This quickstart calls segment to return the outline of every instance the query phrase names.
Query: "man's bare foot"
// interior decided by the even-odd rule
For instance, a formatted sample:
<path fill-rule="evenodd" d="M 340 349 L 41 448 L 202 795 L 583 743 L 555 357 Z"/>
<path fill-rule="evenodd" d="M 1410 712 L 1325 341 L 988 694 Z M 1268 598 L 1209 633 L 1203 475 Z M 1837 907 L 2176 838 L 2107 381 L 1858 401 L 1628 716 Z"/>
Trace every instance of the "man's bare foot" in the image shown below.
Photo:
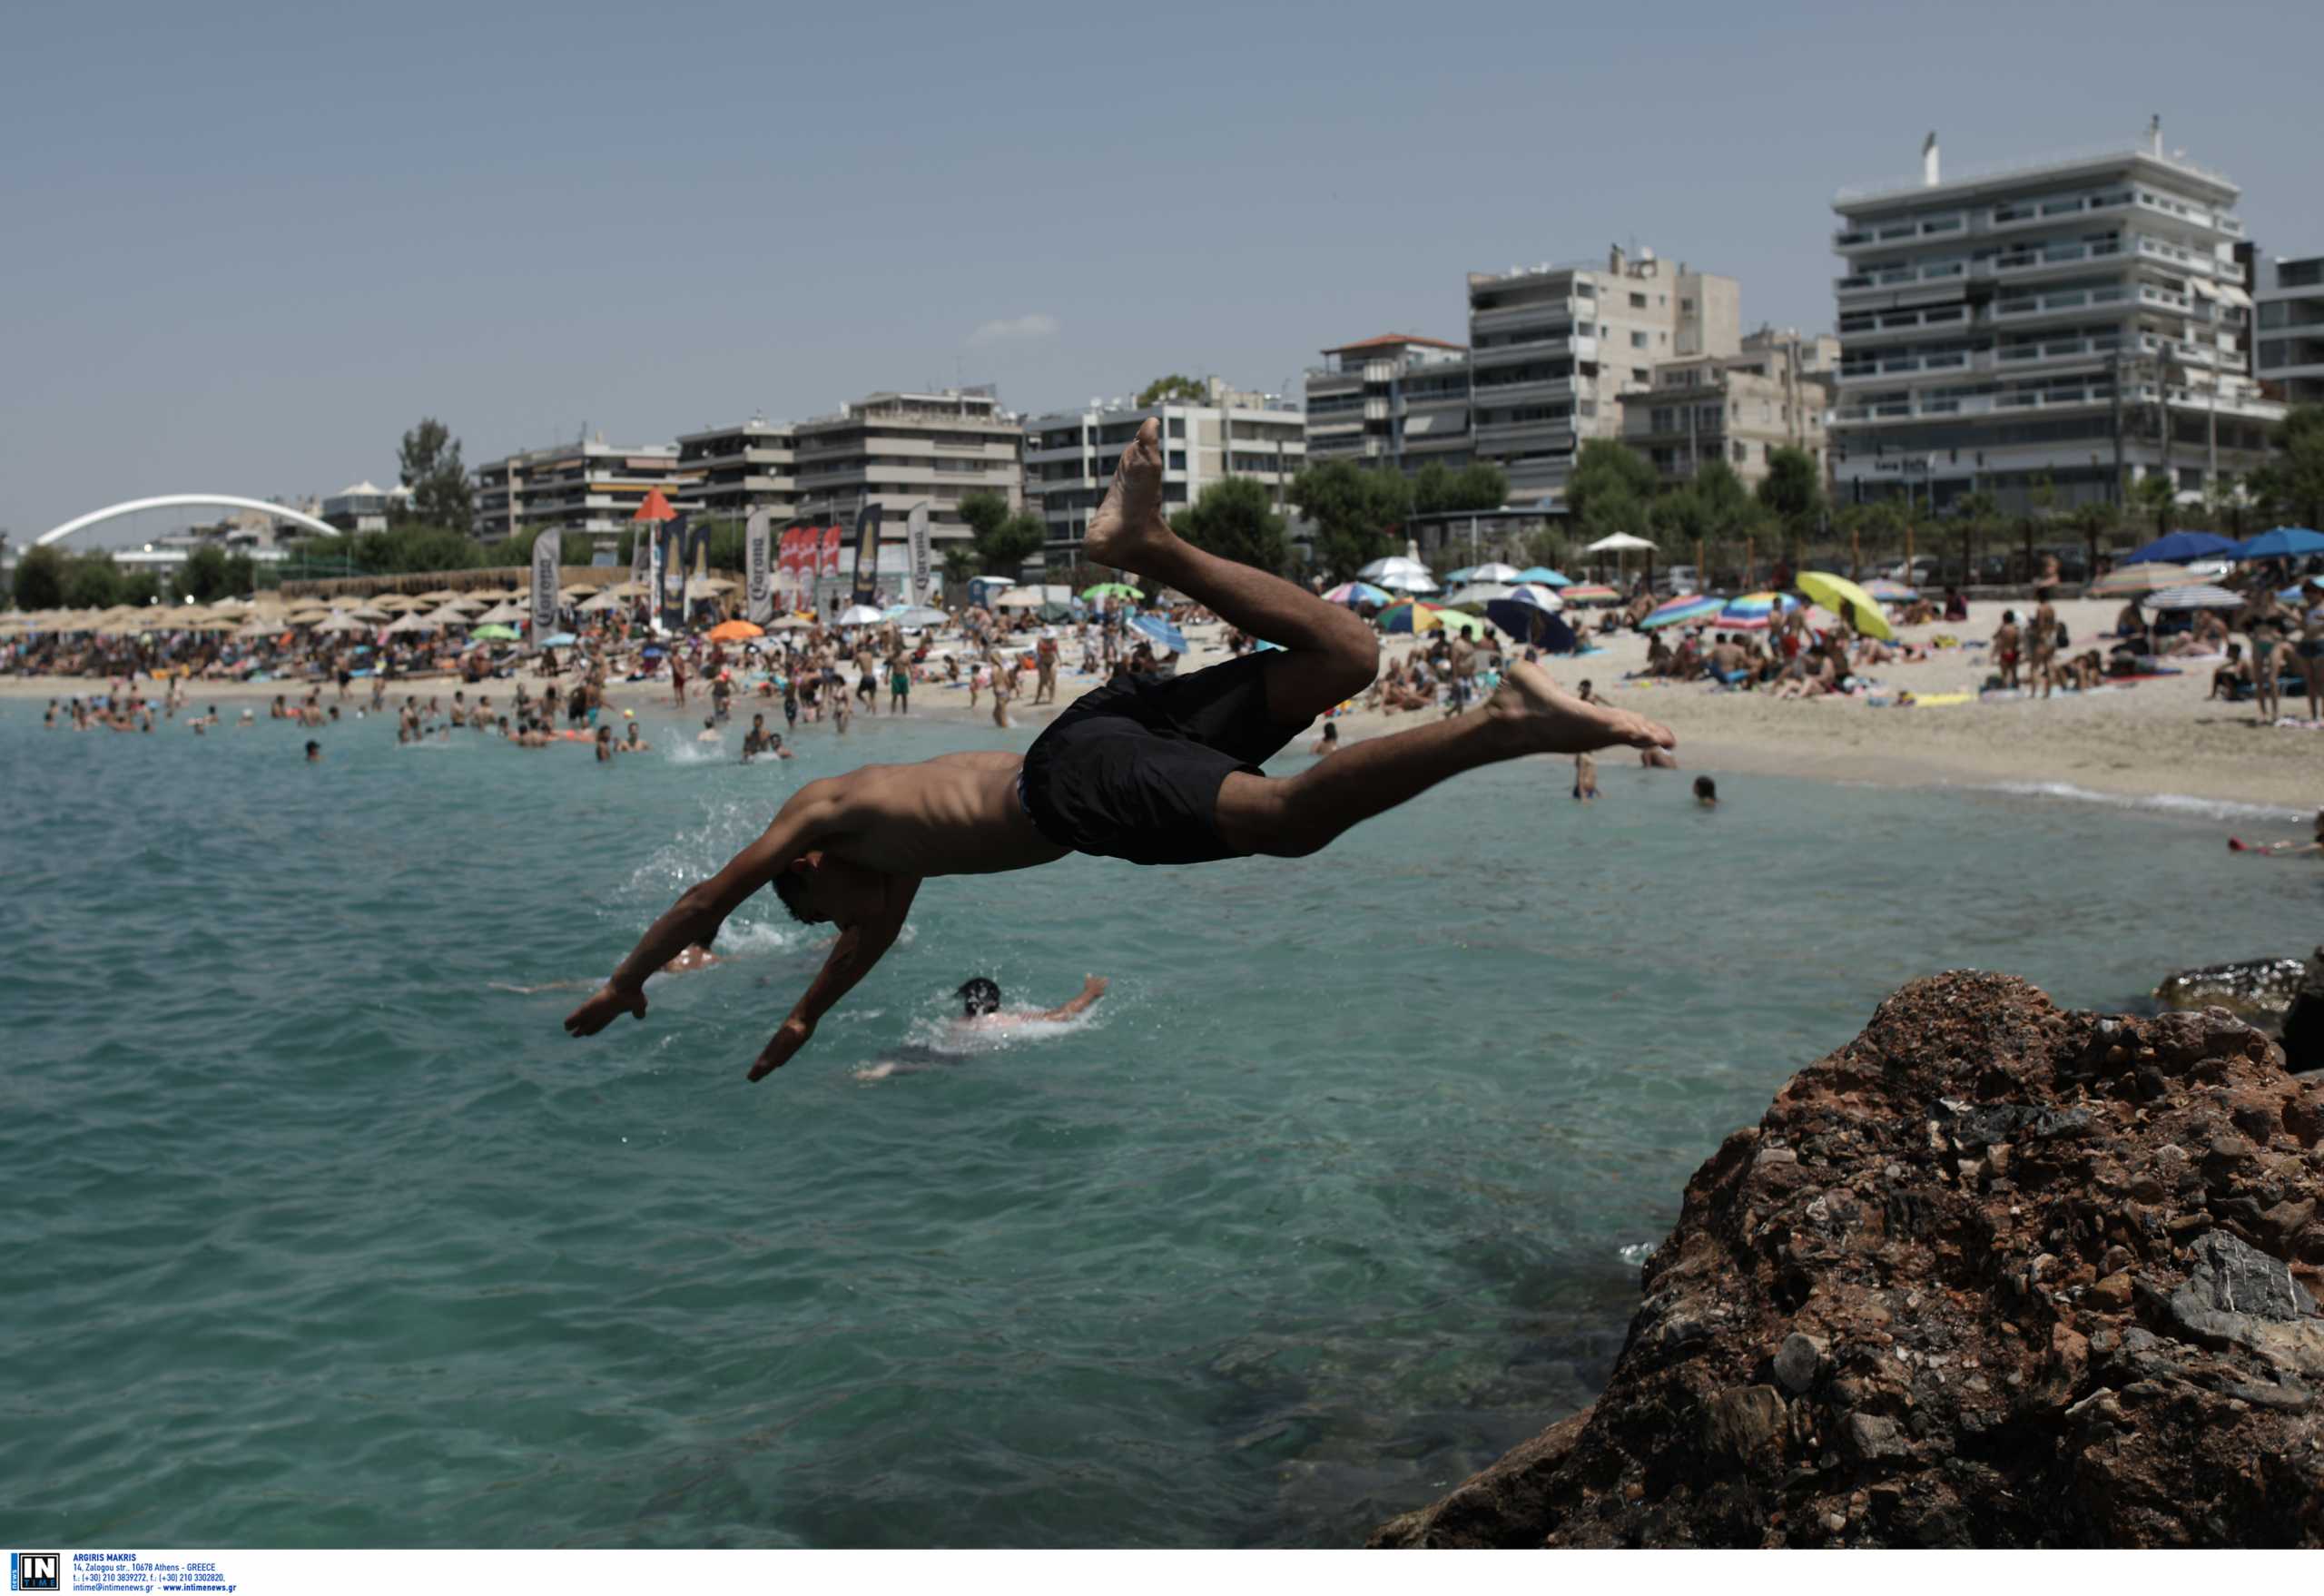
<path fill-rule="evenodd" d="M 1487 705 L 1487 714 L 1521 737 L 1532 751 L 1560 754 L 1582 754 L 1618 744 L 1643 749 L 1675 747 L 1676 737 L 1668 728 L 1634 714 L 1583 700 L 1561 690 L 1541 666 L 1521 662 L 1511 665 Z"/>
<path fill-rule="evenodd" d="M 1140 558 L 1173 535 L 1161 512 L 1162 459 L 1159 448 L 1159 421 L 1149 417 L 1122 453 L 1108 492 L 1086 527 L 1084 547 L 1087 556 L 1096 563 L 1140 574 L 1151 574 Z"/>

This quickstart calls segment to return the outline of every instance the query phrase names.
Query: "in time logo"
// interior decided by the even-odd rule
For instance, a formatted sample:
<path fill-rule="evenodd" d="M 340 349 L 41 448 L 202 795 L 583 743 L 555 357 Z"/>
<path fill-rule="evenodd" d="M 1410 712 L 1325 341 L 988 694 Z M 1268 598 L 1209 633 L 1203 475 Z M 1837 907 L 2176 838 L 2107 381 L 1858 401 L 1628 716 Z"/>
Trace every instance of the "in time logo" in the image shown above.
<path fill-rule="evenodd" d="M 25 1591 L 58 1591 L 62 1590 L 60 1575 L 60 1554 L 54 1552 L 15 1552 L 11 1554 L 11 1590 Z"/>

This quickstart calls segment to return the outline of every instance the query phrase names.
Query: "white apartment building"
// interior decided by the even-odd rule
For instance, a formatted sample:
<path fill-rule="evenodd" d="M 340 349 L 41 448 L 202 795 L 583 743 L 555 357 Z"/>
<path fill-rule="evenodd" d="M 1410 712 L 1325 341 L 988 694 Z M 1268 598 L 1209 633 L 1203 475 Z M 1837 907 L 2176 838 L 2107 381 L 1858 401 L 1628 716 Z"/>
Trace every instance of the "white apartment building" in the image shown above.
<path fill-rule="evenodd" d="M 409 509 L 413 498 L 412 489 L 400 485 L 382 489 L 366 479 L 321 498 L 319 516 L 344 533 L 384 532 L 397 514 Z"/>
<path fill-rule="evenodd" d="M 1026 423 L 1025 498 L 1048 525 L 1047 552 L 1052 563 L 1077 564 L 1088 516 L 1104 495 L 1122 449 L 1149 416 L 1161 419 L 1166 514 L 1191 505 L 1208 486 L 1229 476 L 1252 478 L 1266 488 L 1279 507 L 1285 504 L 1289 483 L 1307 459 L 1305 418 L 1294 403 L 1277 395 L 1238 392 L 1212 378 L 1208 402 L 1167 401 L 1142 407 L 1120 399 L 1035 418 Z"/>
<path fill-rule="evenodd" d="M 764 507 L 778 528 L 793 515 L 796 502 L 795 434 L 792 427 L 754 417 L 749 422 L 679 436 L 677 442 L 680 469 L 699 478 L 695 492 L 705 516 L 739 521 Z"/>
<path fill-rule="evenodd" d="M 2257 468 L 2281 407 L 2261 399 L 2246 373 L 2251 303 L 2235 252 L 2245 228 L 2231 213 L 2240 192 L 2232 182 L 2162 148 L 2158 126 L 2140 144 L 1942 181 L 1934 134 L 1925 149 L 1921 181 L 1840 192 L 1835 248 L 1847 264 L 1835 287 L 1843 353 L 1832 431 L 1836 488 L 1844 499 L 1911 494 L 1936 506 L 1981 488 L 2014 511 L 2046 480 L 2060 507 L 2116 498 L 2134 478 L 2161 471 L 2184 492 Z"/>
<path fill-rule="evenodd" d="M 475 468 L 475 534 L 481 541 L 497 542 L 528 527 L 551 528 L 594 537 L 604 549 L 631 526 L 635 509 L 657 488 L 675 504 L 691 505 L 694 477 L 681 468 L 676 444 L 609 445 L 600 436 L 588 440 L 520 452 Z"/>
<path fill-rule="evenodd" d="M 1465 346 L 1412 334 L 1385 334 L 1321 350 L 1326 363 L 1305 373 L 1307 452 L 1315 460 L 1345 459 L 1363 466 L 1385 466 L 1413 474 L 1433 459 L 1454 470 L 1471 463 L 1470 366 Z"/>
<path fill-rule="evenodd" d="M 1650 461 L 1666 482 L 1689 480 L 1710 460 L 1724 460 L 1748 488 L 1766 478 L 1772 451 L 1786 447 L 1802 449 L 1817 463 L 1819 482 L 1828 480 L 1825 418 L 1840 345 L 1833 335 L 1763 329 L 1744 338 L 1737 354 L 1698 356 L 1655 366 L 1649 391 L 1627 395 L 1623 402 L 1623 440 Z"/>
<path fill-rule="evenodd" d="M 856 516 L 869 503 L 882 506 L 882 542 L 903 543 L 911 508 L 927 504 L 932 538 L 940 543 L 970 536 L 957 507 L 963 495 L 981 489 L 999 493 L 1015 508 L 1022 504 L 1021 463 L 1025 429 L 988 388 L 964 388 L 928 393 L 878 392 L 846 406 L 840 413 L 800 423 L 793 430 L 795 498 L 792 513 L 815 523 L 853 526 Z"/>
<path fill-rule="evenodd" d="M 2324 252 L 2295 257 L 2278 257 L 2259 262 L 2255 294 L 2258 327 L 2253 370 L 2258 379 L 2279 389 L 2283 398 L 2293 402 L 2324 403 Z"/>
<path fill-rule="evenodd" d="M 1560 499 L 1581 440 L 1623 436 L 1623 395 L 1651 389 L 1653 369 L 1663 361 L 1740 352 L 1740 297 L 1738 281 L 1658 260 L 1649 249 L 1632 256 L 1616 246 L 1602 267 L 1543 265 L 1468 276 L 1473 458 L 1501 466 L 1509 477 L 1511 503 L 1550 506 Z"/>

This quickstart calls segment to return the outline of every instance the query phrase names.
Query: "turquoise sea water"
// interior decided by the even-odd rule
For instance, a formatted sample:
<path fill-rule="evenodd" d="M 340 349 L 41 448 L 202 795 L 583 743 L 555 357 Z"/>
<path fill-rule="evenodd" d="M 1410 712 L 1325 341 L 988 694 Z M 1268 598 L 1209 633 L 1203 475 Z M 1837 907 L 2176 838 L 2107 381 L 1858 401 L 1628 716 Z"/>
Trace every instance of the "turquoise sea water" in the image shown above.
<path fill-rule="evenodd" d="M 819 961 L 818 936 L 763 898 L 729 923 L 726 966 L 654 984 L 650 1017 L 576 1042 L 557 1024 L 579 994 L 496 989 L 601 975 L 676 892 L 753 836 L 795 783 L 861 759 L 1029 743 L 1030 734 L 862 721 L 845 744 L 803 727 L 807 757 L 775 767 L 712 762 L 663 724 L 664 752 L 600 768 L 572 746 L 529 754 L 478 738 L 399 751 L 385 720 L 332 727 L 314 768 L 288 724 L 207 736 L 44 734 L 34 705 L 0 704 L 7 921 L 0 1128 L 11 1238 L 0 1326 L 0 1536 L 68 1544 L 1345 1544 L 1594 1394 L 1635 1304 L 1638 1248 L 1665 1234 L 1686 1177 L 1797 1068 L 1846 1039 L 1900 980 L 1953 964 L 2014 969 L 2076 1005 L 2132 1004 L 2171 966 L 2309 946 L 2324 916 L 2324 871 L 2228 856 L 2224 832 L 2287 834 L 2289 823 L 1728 776 L 1724 807 L 1698 812 L 1680 776 L 1609 765 L 1602 803 L 1574 805 L 1562 763 L 1506 764 L 1436 791 L 1312 859 L 1160 872 L 1077 858 L 1035 873 L 930 883 L 908 939 L 790 1069 L 753 1088 L 742 1071 Z M 975 1051 L 950 1036 L 948 993 L 980 972 L 1024 1000 L 1059 1002 L 1093 970 L 1115 984 L 1090 1019 Z"/>

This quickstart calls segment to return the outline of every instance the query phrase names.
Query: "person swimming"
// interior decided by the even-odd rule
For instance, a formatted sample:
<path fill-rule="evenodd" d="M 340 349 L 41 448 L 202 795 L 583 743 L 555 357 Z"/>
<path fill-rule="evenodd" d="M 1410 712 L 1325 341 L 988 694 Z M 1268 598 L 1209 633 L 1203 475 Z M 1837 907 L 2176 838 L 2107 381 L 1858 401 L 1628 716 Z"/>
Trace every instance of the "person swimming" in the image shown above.
<path fill-rule="evenodd" d="M 1038 1021 L 1059 1022 L 1069 1020 L 1087 1010 L 1107 992 L 1108 980 L 1093 974 L 1086 977 L 1083 990 L 1068 1002 L 1047 1010 L 1032 1012 L 1009 1012 L 1001 1010 L 1002 994 L 998 983 L 986 977 L 970 978 L 955 993 L 963 1001 L 963 1013 L 954 1023 L 961 1027 L 983 1030 L 1009 1028 Z"/>
<path fill-rule="evenodd" d="M 1692 785 L 1693 795 L 1699 805 L 1706 808 L 1715 808 L 1719 801 L 1715 783 L 1709 775 L 1698 775 Z"/>

